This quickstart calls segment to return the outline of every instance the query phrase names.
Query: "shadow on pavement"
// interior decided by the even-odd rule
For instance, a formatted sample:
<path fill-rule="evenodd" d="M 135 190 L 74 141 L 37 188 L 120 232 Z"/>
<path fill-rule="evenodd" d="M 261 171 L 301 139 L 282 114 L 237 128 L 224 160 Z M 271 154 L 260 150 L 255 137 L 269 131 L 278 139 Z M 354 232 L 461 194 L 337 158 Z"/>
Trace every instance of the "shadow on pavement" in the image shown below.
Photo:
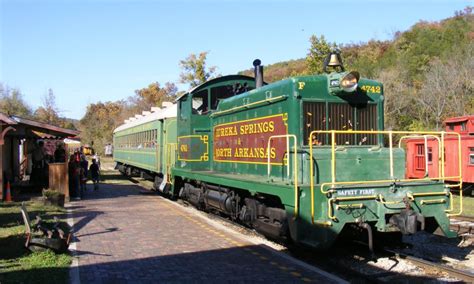
<path fill-rule="evenodd" d="M 310 282 L 331 283 L 336 281 L 321 275 L 314 271 L 309 270 L 276 256 L 259 246 L 240 247 L 214 250 L 126 260 L 113 260 L 114 256 L 110 256 L 110 261 L 94 264 L 79 264 L 80 281 L 84 283 L 122 283 L 126 282 L 143 283 L 301 283 Z M 64 268 L 33 268 L 25 270 L 6 273 L 0 276 L 0 280 L 11 279 L 22 279 L 29 275 L 35 275 L 36 283 L 52 283 L 53 279 L 49 279 L 47 276 Z M 400 279 L 408 283 L 420 283 L 432 281 L 434 279 L 423 276 L 408 276 L 400 274 Z M 78 252 L 82 255 L 90 252 Z M 382 269 L 379 273 L 385 273 Z"/>

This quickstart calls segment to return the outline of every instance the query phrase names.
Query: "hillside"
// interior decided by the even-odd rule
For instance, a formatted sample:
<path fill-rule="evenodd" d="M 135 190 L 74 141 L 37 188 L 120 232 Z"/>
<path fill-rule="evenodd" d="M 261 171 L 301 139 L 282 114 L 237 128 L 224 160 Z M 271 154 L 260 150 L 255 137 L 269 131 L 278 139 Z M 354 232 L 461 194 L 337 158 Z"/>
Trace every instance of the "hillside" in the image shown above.
<path fill-rule="evenodd" d="M 357 70 L 365 77 L 381 81 L 384 85 L 385 109 L 385 128 L 397 130 L 441 130 L 444 118 L 474 113 L 474 48 L 474 17 L 470 7 L 452 17 L 438 22 L 421 21 L 412 26 L 409 30 L 395 33 L 391 40 L 384 41 L 372 40 L 366 43 L 354 44 L 340 44 L 327 42 L 323 35 L 313 36 L 309 39 L 307 54 L 301 54 L 302 58 L 266 65 L 264 75 L 265 82 L 272 82 L 296 75 L 317 74 L 322 66 L 322 59 L 329 49 L 336 47 L 340 49 L 347 70 Z M 79 127 L 83 141 L 89 142 L 93 141 L 98 150 L 103 149 L 103 145 L 111 142 L 113 129 L 122 123 L 125 119 L 153 106 L 160 106 L 162 101 L 172 101 L 179 92 L 174 84 L 153 82 L 146 87 L 135 91 L 134 95 L 126 99 L 113 102 L 100 102 L 88 105 L 86 115 L 80 120 Z M 200 56 L 193 55 L 182 61 L 193 66 L 187 74 L 195 79 L 197 75 L 209 74 L 210 69 L 205 66 L 206 61 L 201 52 Z M 253 76 L 253 70 L 249 69 L 239 73 Z M 199 81 L 207 81 L 208 76 L 204 76 Z"/>
<path fill-rule="evenodd" d="M 441 129 L 444 118 L 474 113 L 474 88 L 473 84 L 474 70 L 474 16 L 472 12 L 472 7 L 468 7 L 462 11 L 456 12 L 455 16 L 438 22 L 421 21 L 414 25 L 407 31 L 394 33 L 393 39 L 386 41 L 372 40 L 366 43 L 345 45 L 334 43 L 341 51 L 346 69 L 359 71 L 362 76 L 381 81 L 384 85 L 385 94 L 386 128 L 414 130 L 419 129 Z M 311 46 L 308 50 L 307 58 L 293 60 L 272 64 L 265 66 L 264 75 L 265 82 L 271 82 L 297 75 L 314 74 L 309 69 L 316 59 L 309 54 L 321 47 L 327 48 L 331 44 L 325 42 L 324 36 L 318 37 L 312 36 L 311 41 Z M 239 73 L 253 76 L 253 70 L 249 69 Z"/>

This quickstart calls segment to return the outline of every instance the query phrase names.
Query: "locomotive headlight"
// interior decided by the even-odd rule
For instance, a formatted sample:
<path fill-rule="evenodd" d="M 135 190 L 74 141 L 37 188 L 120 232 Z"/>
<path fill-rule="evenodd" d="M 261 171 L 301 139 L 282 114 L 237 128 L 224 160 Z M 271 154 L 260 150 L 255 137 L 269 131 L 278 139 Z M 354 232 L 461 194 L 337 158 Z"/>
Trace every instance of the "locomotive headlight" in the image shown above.
<path fill-rule="evenodd" d="M 360 76 L 356 70 L 351 72 L 344 72 L 340 73 L 334 72 L 328 75 L 328 86 L 330 94 L 334 95 L 338 95 L 343 91 L 347 93 L 352 93 L 357 89 Z"/>
<path fill-rule="evenodd" d="M 357 71 L 353 71 L 349 73 L 342 77 L 340 85 L 342 89 L 346 92 L 352 92 L 356 90 L 358 85 L 358 83 L 360 76 L 358 72 Z"/>

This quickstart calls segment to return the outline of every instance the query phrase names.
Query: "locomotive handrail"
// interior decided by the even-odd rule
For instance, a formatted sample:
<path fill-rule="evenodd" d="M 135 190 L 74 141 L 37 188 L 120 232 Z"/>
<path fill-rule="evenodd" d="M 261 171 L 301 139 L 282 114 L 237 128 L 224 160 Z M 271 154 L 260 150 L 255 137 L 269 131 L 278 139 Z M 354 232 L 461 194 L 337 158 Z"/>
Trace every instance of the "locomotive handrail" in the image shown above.
<path fill-rule="evenodd" d="M 348 197 L 333 197 L 328 199 L 328 216 L 331 220 L 335 220 L 338 219 L 334 216 L 332 208 L 332 204 L 337 201 L 342 201 L 359 200 L 376 199 L 379 197 L 376 195 L 366 195 L 368 196 Z M 349 207 L 364 206 L 363 204 L 350 204 Z"/>
<path fill-rule="evenodd" d="M 450 204 L 449 209 L 445 210 L 445 212 L 450 212 L 454 210 L 454 203 L 452 194 L 450 191 L 448 192 L 450 199 Z"/>
<path fill-rule="evenodd" d="M 434 199 L 432 200 L 421 200 L 420 203 L 422 205 L 429 204 L 433 204 L 446 203 L 446 200 L 444 199 Z"/>
<path fill-rule="evenodd" d="M 424 146 L 426 155 L 429 155 L 428 154 L 427 138 L 430 137 L 431 137 L 437 140 L 438 142 L 438 153 L 440 153 L 445 150 L 440 150 L 442 149 L 441 146 L 440 138 L 438 136 L 434 135 L 405 135 L 407 136 L 402 136 L 399 141 L 399 148 L 401 148 L 401 144 L 404 139 L 413 138 L 424 138 L 425 141 Z M 425 156 L 425 177 L 428 176 L 429 169 L 428 168 L 428 161 L 427 156 Z M 438 163 L 438 173 L 441 173 L 441 163 Z"/>
<path fill-rule="evenodd" d="M 460 186 L 460 205 L 459 212 L 455 213 L 447 214 L 449 216 L 457 216 L 462 214 L 462 167 L 461 144 L 460 134 L 455 132 L 447 132 L 443 131 L 439 132 L 433 131 L 420 132 L 398 131 L 374 131 L 352 130 L 315 130 L 309 133 L 308 142 L 310 150 L 310 181 L 311 203 L 311 217 L 313 225 L 314 223 L 314 173 L 313 150 L 313 136 L 321 133 L 331 134 L 331 182 L 323 183 L 321 185 L 320 190 L 322 194 L 326 194 L 336 192 L 334 188 L 337 185 L 343 185 L 372 184 L 383 183 L 406 182 L 431 181 L 436 180 L 459 179 L 459 185 L 447 186 L 448 187 Z M 371 135 L 378 134 L 389 134 L 389 143 L 390 175 L 391 179 L 387 180 L 336 182 L 336 161 L 335 156 L 336 141 L 335 143 L 336 134 L 367 134 Z M 441 137 L 440 153 L 442 166 L 441 177 L 431 178 L 427 177 L 420 179 L 395 179 L 394 175 L 393 154 L 393 135 L 395 134 L 407 135 L 407 136 L 415 134 L 414 137 L 422 135 L 440 135 Z M 447 177 L 446 178 L 444 168 L 444 143 L 445 135 L 453 135 L 457 136 L 458 144 L 458 148 L 459 176 Z M 328 216 L 332 219 L 331 216 L 336 218 L 329 213 L 332 209 L 332 202 L 339 199 L 332 198 L 328 200 Z M 447 194 L 444 192 L 433 192 L 428 194 L 438 195 L 439 194 Z M 330 184 L 331 189 L 326 191 L 323 189 Z M 451 212 L 454 208 L 451 205 L 451 208 L 445 211 Z M 353 198 L 349 197 L 350 200 L 356 200 L 358 197 Z M 417 196 L 417 194 L 413 194 L 413 196 Z"/>
<path fill-rule="evenodd" d="M 444 140 L 444 132 L 442 132 L 441 135 L 441 147 L 443 150 L 444 151 L 440 154 L 441 158 L 441 166 L 442 164 L 441 171 L 441 176 L 444 177 L 445 175 L 445 157 L 444 159 L 445 154 L 444 149 L 445 149 Z M 459 156 L 458 158 L 461 162 L 461 152 L 459 152 Z M 462 166 L 460 162 L 459 166 L 460 172 Z M 459 143 L 459 148 L 460 150 L 461 146 Z M 462 180 L 461 181 L 462 183 Z"/>
<path fill-rule="evenodd" d="M 273 135 L 268 138 L 267 147 L 267 176 L 269 179 L 271 170 L 270 155 L 270 149 L 271 141 L 276 138 L 286 138 L 286 142 L 287 149 L 286 154 L 289 158 L 290 149 L 289 142 L 290 138 L 293 138 L 294 146 L 293 170 L 294 180 L 294 199 L 295 197 L 294 215 L 295 219 L 298 215 L 298 178 L 297 155 L 297 139 L 296 135 L 290 134 L 286 134 L 284 135 Z M 290 177 L 290 164 L 291 163 L 287 162 L 287 174 L 288 180 Z"/>
<path fill-rule="evenodd" d="M 225 114 L 231 112 L 233 112 L 238 111 L 242 109 L 246 109 L 259 105 L 263 103 L 272 103 L 276 101 L 285 100 L 288 96 L 286 95 L 283 95 L 272 98 L 268 98 L 250 103 L 245 104 L 238 106 L 225 110 L 214 112 L 209 117 L 213 117 Z"/>
<path fill-rule="evenodd" d="M 171 163 L 171 157 L 172 157 L 171 153 L 171 149 L 176 152 L 177 148 L 177 143 L 167 143 L 166 146 L 167 155 L 166 160 L 166 169 L 165 182 L 168 183 L 172 184 L 171 179 L 171 167 L 175 165 L 173 165 Z"/>
<path fill-rule="evenodd" d="M 403 203 L 403 200 L 393 201 L 385 201 L 385 199 L 382 194 L 380 194 L 376 197 L 378 197 L 378 201 L 383 204 L 386 205 L 393 205 Z"/>

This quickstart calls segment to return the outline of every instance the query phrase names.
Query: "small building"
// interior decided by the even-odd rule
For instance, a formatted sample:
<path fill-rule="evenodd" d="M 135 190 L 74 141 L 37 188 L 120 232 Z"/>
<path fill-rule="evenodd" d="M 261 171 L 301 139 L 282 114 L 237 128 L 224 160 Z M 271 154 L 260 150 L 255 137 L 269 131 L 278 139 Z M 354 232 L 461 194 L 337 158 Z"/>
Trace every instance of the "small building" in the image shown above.
<path fill-rule="evenodd" d="M 462 135 L 473 135 L 474 133 L 474 115 L 468 115 L 464 116 L 456 117 L 446 119 L 444 123 L 446 128 L 445 130 L 449 132 L 456 132 Z"/>
<path fill-rule="evenodd" d="M 422 138 L 407 140 L 407 162 L 406 167 L 407 178 L 421 178 L 425 177 L 434 178 L 444 177 L 446 182 L 455 183 L 459 183 L 459 175 L 461 172 L 464 192 L 469 194 L 474 187 L 474 115 L 455 117 L 444 120 L 445 132 L 443 142 L 440 137 L 437 138 L 432 135 L 426 135 Z"/>
<path fill-rule="evenodd" d="M 9 116 L 0 112 L 0 186 L 0 199 L 3 200 L 4 196 L 4 190 L 7 180 L 11 183 L 18 183 L 24 180 L 31 172 L 32 161 L 30 153 L 36 146 L 37 141 L 41 140 L 45 141 L 49 141 L 49 145 L 55 145 L 55 141 L 63 140 L 65 138 L 77 136 L 80 132 L 75 130 L 67 129 L 29 119 L 13 116 Z M 51 147 L 46 150 L 47 154 L 53 151 Z"/>

